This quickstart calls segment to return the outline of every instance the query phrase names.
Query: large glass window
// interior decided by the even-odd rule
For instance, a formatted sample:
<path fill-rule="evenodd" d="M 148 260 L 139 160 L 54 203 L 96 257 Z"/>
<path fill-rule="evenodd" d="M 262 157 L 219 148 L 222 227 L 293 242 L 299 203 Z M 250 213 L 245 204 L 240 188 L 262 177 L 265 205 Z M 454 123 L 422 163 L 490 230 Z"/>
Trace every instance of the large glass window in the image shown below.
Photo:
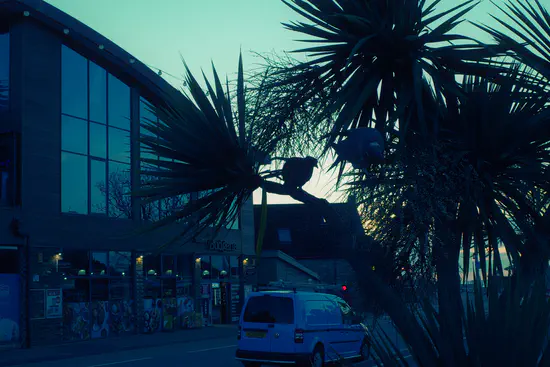
<path fill-rule="evenodd" d="M 9 64 L 10 54 L 9 50 L 10 46 L 9 37 L 9 32 L 3 31 L 0 27 L 0 112 L 4 111 L 8 109 L 9 93 L 9 76 L 10 62 Z"/>
<path fill-rule="evenodd" d="M 0 132 L 0 206 L 12 206 L 20 204 L 20 174 L 21 170 L 20 149 L 20 138 L 18 133 L 10 132 L 4 133 Z M 2 118 L 0 115 L 0 122 Z"/>
<path fill-rule="evenodd" d="M 61 88 L 62 99 L 61 101 L 62 113 L 84 119 L 88 118 L 88 62 L 84 57 L 67 47 L 62 47 L 62 79 Z"/>
<path fill-rule="evenodd" d="M 130 130 L 130 91 L 128 87 L 118 79 L 111 75 L 109 75 L 108 82 L 108 106 L 109 126 L 116 127 L 123 130 Z"/>
<path fill-rule="evenodd" d="M 62 152 L 61 163 L 61 175 L 62 179 L 61 184 L 61 203 L 62 211 L 67 213 L 84 214 L 88 214 L 88 182 L 87 157 L 80 155 L 67 152 Z"/>
<path fill-rule="evenodd" d="M 64 45 L 62 51 L 62 140 L 62 211 L 80 214 L 97 214 L 120 218 L 132 218 L 131 200 L 128 194 L 131 188 L 130 163 L 130 88 L 99 66 Z"/>
<path fill-rule="evenodd" d="M 175 197 L 166 198 L 152 203 L 145 204 L 141 206 L 141 218 L 144 220 L 149 220 L 153 221 L 158 220 L 172 214 L 189 202 L 191 196 L 186 194 Z M 161 122 L 150 109 L 147 102 L 142 98 L 140 102 L 140 117 L 141 123 L 154 124 L 159 124 Z M 149 159 L 156 160 L 160 158 L 156 155 L 152 154 L 143 144 L 140 149 L 141 169 L 145 171 L 150 170 L 157 170 L 161 168 L 157 165 L 148 162 L 144 162 L 143 159 Z M 141 176 L 141 184 L 145 185 L 155 179 L 149 175 L 143 174 Z M 140 129 L 141 135 L 154 136 L 151 132 L 143 128 Z"/>
<path fill-rule="evenodd" d="M 106 124 L 107 114 L 107 74 L 105 70 L 92 62 L 89 62 L 89 86 L 90 98 L 89 102 L 90 108 L 90 120 L 104 124 Z"/>

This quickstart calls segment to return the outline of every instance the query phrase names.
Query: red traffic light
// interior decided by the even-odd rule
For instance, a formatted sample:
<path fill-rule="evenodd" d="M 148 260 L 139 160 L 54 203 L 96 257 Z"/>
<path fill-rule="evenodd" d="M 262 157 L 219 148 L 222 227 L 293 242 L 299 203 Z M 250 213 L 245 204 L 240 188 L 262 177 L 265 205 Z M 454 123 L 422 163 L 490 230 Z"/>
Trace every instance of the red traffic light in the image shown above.
<path fill-rule="evenodd" d="M 347 286 L 345 285 L 342 286 L 342 291 L 347 291 Z"/>

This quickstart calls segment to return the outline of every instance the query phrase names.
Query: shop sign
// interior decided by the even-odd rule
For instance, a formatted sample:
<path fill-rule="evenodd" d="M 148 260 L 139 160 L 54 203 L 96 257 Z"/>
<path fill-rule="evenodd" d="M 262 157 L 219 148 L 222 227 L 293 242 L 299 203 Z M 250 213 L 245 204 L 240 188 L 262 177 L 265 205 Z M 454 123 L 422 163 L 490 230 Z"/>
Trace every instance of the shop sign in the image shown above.
<path fill-rule="evenodd" d="M 213 240 L 208 240 L 207 243 L 207 247 L 209 251 L 222 252 L 236 252 L 237 250 L 237 245 L 233 243 L 229 243 L 225 241 L 221 240 L 211 241 Z"/>
<path fill-rule="evenodd" d="M 62 318 L 62 294 L 61 289 L 47 289 L 46 292 L 46 318 Z"/>

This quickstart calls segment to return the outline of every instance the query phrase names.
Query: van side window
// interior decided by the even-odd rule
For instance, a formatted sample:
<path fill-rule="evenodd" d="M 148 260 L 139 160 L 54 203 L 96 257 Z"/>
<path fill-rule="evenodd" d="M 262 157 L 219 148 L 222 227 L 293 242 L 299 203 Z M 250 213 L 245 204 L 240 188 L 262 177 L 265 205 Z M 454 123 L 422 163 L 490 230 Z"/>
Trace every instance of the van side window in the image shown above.
<path fill-rule="evenodd" d="M 294 323 L 294 308 L 293 299 L 287 297 L 257 296 L 249 299 L 247 303 L 243 319 L 244 322 L 255 323 L 266 323 L 289 324 Z"/>
<path fill-rule="evenodd" d="M 329 300 L 325 302 L 328 316 L 329 319 L 328 324 L 337 325 L 341 325 L 343 321 L 342 317 L 341 312 L 337 304 L 331 300 Z"/>
<path fill-rule="evenodd" d="M 314 300 L 312 301 L 306 301 L 304 305 L 305 316 L 306 324 L 309 325 L 326 325 L 328 321 L 327 314 L 325 307 L 325 301 L 318 301 Z"/>

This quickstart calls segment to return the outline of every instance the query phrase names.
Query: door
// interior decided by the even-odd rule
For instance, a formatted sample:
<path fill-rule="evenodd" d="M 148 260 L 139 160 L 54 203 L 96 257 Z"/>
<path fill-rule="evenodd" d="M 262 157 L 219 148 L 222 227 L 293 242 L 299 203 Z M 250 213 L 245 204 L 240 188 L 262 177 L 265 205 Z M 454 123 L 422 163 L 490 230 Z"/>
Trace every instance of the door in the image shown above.
<path fill-rule="evenodd" d="M 243 313 L 242 324 L 241 341 L 238 348 L 245 350 L 252 351 L 288 353 L 294 352 L 294 339 L 293 335 L 294 329 L 294 305 L 293 298 L 289 297 L 282 297 L 279 295 L 260 295 L 249 297 Z"/>
<path fill-rule="evenodd" d="M 357 324 L 352 309 L 344 300 L 337 298 L 335 302 L 336 302 L 342 315 L 343 324 L 342 322 L 343 337 L 341 342 L 342 346 L 343 354 L 347 358 L 357 356 L 360 352 L 361 345 L 364 335 L 364 331 L 361 325 Z"/>
<path fill-rule="evenodd" d="M 271 343 L 271 347 L 270 351 L 273 353 L 291 353 L 295 352 L 294 332 L 295 330 L 295 312 L 294 299 L 290 297 L 272 297 L 274 298 L 271 303 L 273 319 L 273 323 L 268 324 L 268 328 L 272 330 L 270 331 Z"/>
<path fill-rule="evenodd" d="M 335 305 L 325 298 L 306 300 L 304 306 L 305 321 L 307 332 L 305 335 L 305 345 L 309 347 L 314 345 L 318 339 L 323 343 L 325 351 L 325 356 L 327 361 L 333 360 L 337 360 L 340 353 L 338 342 L 338 335 L 341 319 L 340 313 L 333 311 L 336 309 Z"/>
<path fill-rule="evenodd" d="M 228 293 L 229 283 L 224 282 L 220 282 L 220 316 L 221 324 L 227 324 L 231 322 L 227 321 L 231 319 L 229 318 L 228 317 Z"/>
<path fill-rule="evenodd" d="M 335 354 L 334 359 L 339 360 L 349 356 L 349 352 L 347 344 L 348 342 L 348 331 L 345 327 L 342 314 L 339 305 L 331 299 L 328 299 L 324 302 L 327 315 L 327 337 L 330 342 L 331 348 Z"/>
<path fill-rule="evenodd" d="M 20 319 L 20 285 L 18 248 L 9 246 L 0 246 L 0 347 L 5 348 L 18 348 L 20 345 L 20 331 L 19 327 Z"/>

